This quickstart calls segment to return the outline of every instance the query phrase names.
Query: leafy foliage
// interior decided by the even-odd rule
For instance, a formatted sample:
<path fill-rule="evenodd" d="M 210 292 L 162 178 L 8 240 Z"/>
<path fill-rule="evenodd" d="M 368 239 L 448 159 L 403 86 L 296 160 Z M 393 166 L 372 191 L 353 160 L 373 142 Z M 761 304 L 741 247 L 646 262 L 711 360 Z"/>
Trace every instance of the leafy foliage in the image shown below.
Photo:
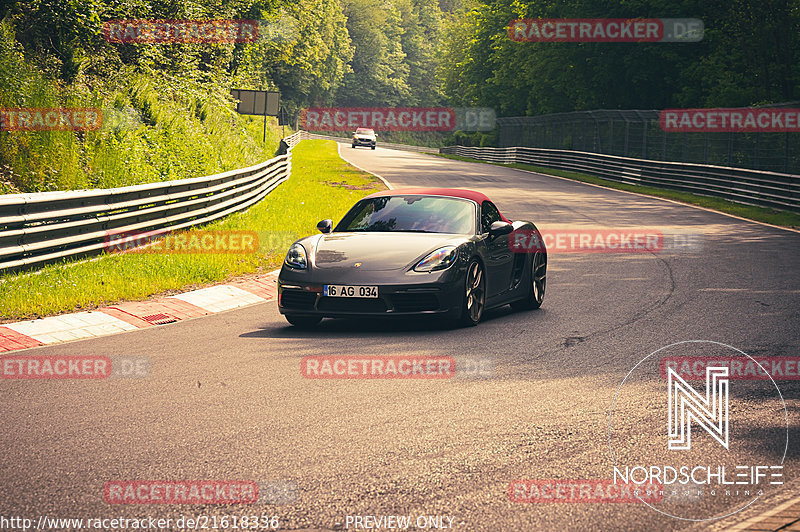
<path fill-rule="evenodd" d="M 462 12 L 446 24 L 440 74 L 446 94 L 456 105 L 495 106 L 500 116 L 533 115 L 591 109 L 656 109 L 670 107 L 746 106 L 755 104 L 791 101 L 800 97 L 800 75 L 796 53 L 800 40 L 800 5 L 794 0 L 685 0 L 678 3 L 661 0 L 634 0 L 622 3 L 605 0 L 575 0 L 560 2 L 537 0 L 478 0 L 473 9 Z M 705 38 L 699 43 L 520 43 L 508 38 L 507 25 L 513 18 L 701 18 L 705 27 Z"/>
<path fill-rule="evenodd" d="M 132 117 L 136 126 L 92 133 L 0 133 L 0 193 L 100 186 L 184 177 L 241 166 L 271 155 L 277 132 L 267 144 L 261 143 L 259 121 L 234 114 L 230 88 L 279 90 L 290 117 L 308 106 L 478 106 L 495 108 L 499 117 L 594 109 L 741 106 L 800 100 L 797 48 L 800 43 L 800 5 L 797 0 L 625 0 L 296 0 L 10 0 L 0 6 L 0 107 L 96 106 Z M 702 18 L 706 35 L 700 43 L 519 43 L 508 38 L 507 25 L 512 18 Z M 115 19 L 247 19 L 264 21 L 262 37 L 255 43 L 112 44 L 103 38 L 103 22 Z M 476 145 L 494 142 L 495 133 L 454 132 L 449 138 Z M 381 136 L 386 139 L 417 138 L 410 133 Z M 446 136 L 423 139 L 436 146 Z M 287 34 L 271 32 L 277 27 L 292 29 Z"/>

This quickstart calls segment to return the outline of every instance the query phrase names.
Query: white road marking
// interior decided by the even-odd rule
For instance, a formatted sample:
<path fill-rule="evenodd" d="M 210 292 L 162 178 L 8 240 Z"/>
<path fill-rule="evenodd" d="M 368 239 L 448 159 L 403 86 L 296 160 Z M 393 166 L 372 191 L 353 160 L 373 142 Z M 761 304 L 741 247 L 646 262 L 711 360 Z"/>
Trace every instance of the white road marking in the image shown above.
<path fill-rule="evenodd" d="M 118 333 L 139 329 L 135 326 L 113 316 L 99 312 L 82 312 L 66 315 L 49 317 L 42 319 L 5 324 L 3 326 L 34 339 L 42 343 L 47 344 Z"/>
<path fill-rule="evenodd" d="M 263 302 L 267 300 L 236 287 L 228 285 L 219 285 L 177 295 L 169 297 L 179 299 L 201 308 L 210 312 L 219 312 Z"/>

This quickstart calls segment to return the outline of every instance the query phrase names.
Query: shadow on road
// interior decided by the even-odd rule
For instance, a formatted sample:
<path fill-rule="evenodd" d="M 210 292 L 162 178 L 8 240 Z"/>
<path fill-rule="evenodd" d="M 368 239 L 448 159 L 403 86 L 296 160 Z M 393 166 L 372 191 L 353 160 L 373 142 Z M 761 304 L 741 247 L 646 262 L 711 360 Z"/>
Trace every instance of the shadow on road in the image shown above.
<path fill-rule="evenodd" d="M 472 334 L 479 333 L 481 327 L 492 321 L 504 319 L 508 316 L 521 314 L 514 311 L 508 306 L 490 310 L 485 313 L 481 324 L 475 327 L 466 327 L 454 326 L 439 318 L 429 317 L 400 318 L 396 317 L 329 319 L 325 319 L 317 326 L 311 329 L 302 329 L 291 325 L 287 323 L 283 326 L 266 326 L 256 331 L 252 331 L 239 335 L 244 338 L 326 338 L 348 336 L 363 337 L 367 336 L 412 333 L 417 337 L 421 334 L 426 335 L 455 334 Z M 544 314 L 545 310 L 541 309 L 531 315 Z"/>

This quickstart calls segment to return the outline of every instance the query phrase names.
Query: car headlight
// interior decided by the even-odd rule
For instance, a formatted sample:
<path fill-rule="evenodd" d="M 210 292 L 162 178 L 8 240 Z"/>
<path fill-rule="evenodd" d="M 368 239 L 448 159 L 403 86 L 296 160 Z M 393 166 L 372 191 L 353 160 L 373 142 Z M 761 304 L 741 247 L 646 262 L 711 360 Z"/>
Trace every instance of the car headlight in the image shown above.
<path fill-rule="evenodd" d="M 305 248 L 300 243 L 296 243 L 292 245 L 288 251 L 284 262 L 288 266 L 295 269 L 306 269 L 308 261 Z"/>
<path fill-rule="evenodd" d="M 457 255 L 457 248 L 454 246 L 445 246 L 434 251 L 429 254 L 418 263 L 414 268 L 415 271 L 422 272 L 431 272 L 446 269 L 455 262 Z"/>

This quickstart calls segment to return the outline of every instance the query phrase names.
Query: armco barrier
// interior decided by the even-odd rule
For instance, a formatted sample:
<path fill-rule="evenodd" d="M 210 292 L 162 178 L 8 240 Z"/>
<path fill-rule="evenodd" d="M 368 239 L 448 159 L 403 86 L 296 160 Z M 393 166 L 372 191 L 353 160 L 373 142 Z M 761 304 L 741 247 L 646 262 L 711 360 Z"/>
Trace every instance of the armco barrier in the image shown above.
<path fill-rule="evenodd" d="M 735 202 L 796 212 L 800 212 L 800 176 L 795 175 L 727 167 L 628 158 L 616 156 L 566 150 L 519 147 L 502 148 L 450 146 L 439 149 L 442 154 L 450 154 L 504 164 L 520 163 L 584 173 L 623 183 L 679 190 L 699 195 L 720 197 Z"/>
<path fill-rule="evenodd" d="M 103 251 L 108 235 L 133 232 L 168 232 L 206 223 L 246 209 L 259 201 L 291 175 L 291 151 L 285 154 L 253 166 L 210 176 L 108 189 L 0 195 L 0 272 L 23 268 L 59 259 Z M 283 140 L 290 149 L 303 137 L 300 131 Z"/>

